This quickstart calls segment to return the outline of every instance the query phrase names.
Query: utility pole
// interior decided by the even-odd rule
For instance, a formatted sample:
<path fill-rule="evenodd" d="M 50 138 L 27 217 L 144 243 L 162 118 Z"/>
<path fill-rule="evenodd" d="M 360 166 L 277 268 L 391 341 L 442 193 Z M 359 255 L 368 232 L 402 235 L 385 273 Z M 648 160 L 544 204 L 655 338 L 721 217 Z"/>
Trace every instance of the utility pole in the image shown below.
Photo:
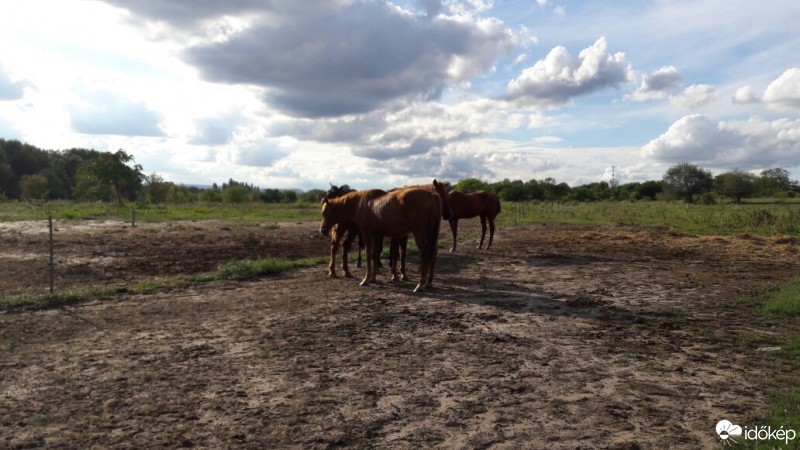
<path fill-rule="evenodd" d="M 612 165 L 611 168 L 611 179 L 609 183 L 610 188 L 613 189 L 617 187 L 619 183 L 615 176 L 615 172 L 616 166 Z"/>

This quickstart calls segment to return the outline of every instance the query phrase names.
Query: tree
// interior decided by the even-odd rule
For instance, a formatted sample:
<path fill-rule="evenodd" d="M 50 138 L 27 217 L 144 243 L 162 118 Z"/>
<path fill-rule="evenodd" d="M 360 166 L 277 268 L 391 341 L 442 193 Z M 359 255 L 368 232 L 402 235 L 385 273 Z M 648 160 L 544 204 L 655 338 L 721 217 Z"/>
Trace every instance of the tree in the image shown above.
<path fill-rule="evenodd" d="M 21 192 L 19 197 L 23 200 L 43 200 L 47 198 L 48 194 L 48 177 L 41 175 L 27 175 L 22 177 L 20 184 Z"/>
<path fill-rule="evenodd" d="M 155 173 L 144 177 L 144 181 L 143 192 L 146 200 L 152 203 L 161 204 L 166 203 L 169 199 L 173 184 L 169 182 L 165 182 L 163 178 Z"/>
<path fill-rule="evenodd" d="M 238 204 L 245 203 L 250 201 L 250 189 L 240 184 L 236 184 L 232 185 L 229 185 L 224 188 L 222 192 L 222 197 L 225 203 L 229 203 Z"/>
<path fill-rule="evenodd" d="M 763 196 L 774 196 L 782 192 L 792 191 L 796 189 L 797 186 L 795 182 L 790 179 L 789 171 L 781 168 L 773 168 L 769 169 L 763 170 L 757 180 L 757 186 L 759 194 Z"/>
<path fill-rule="evenodd" d="M 719 195 L 729 197 L 735 201 L 735 203 L 740 204 L 742 198 L 752 196 L 756 191 L 756 177 L 752 174 L 737 169 L 718 175 L 714 179 L 714 188 Z"/>
<path fill-rule="evenodd" d="M 663 188 L 661 182 L 651 180 L 641 183 L 638 190 L 638 194 L 643 198 L 648 198 L 655 201 L 657 195 L 663 191 Z"/>
<path fill-rule="evenodd" d="M 681 197 L 688 203 L 692 203 L 692 196 L 706 192 L 711 189 L 713 182 L 713 178 L 711 172 L 689 163 L 681 163 L 669 168 L 663 177 L 663 186 L 665 191 L 677 197 Z"/>
<path fill-rule="evenodd" d="M 95 157 L 84 162 L 78 170 L 79 174 L 84 177 L 87 181 L 91 180 L 101 185 L 108 185 L 112 187 L 119 205 L 123 203 L 123 195 L 130 200 L 134 199 L 144 177 L 141 165 L 135 164 L 132 168 L 127 165 L 135 161 L 133 157 L 121 149 L 114 153 L 101 153 Z"/>
<path fill-rule="evenodd" d="M 310 203 L 319 203 L 326 194 L 326 191 L 319 189 L 312 189 L 302 194 L 300 197 L 302 201 Z"/>
<path fill-rule="evenodd" d="M 458 181 L 452 189 L 464 193 L 468 193 L 475 192 L 481 190 L 488 190 L 490 185 L 478 179 L 474 178 L 469 178 Z"/>

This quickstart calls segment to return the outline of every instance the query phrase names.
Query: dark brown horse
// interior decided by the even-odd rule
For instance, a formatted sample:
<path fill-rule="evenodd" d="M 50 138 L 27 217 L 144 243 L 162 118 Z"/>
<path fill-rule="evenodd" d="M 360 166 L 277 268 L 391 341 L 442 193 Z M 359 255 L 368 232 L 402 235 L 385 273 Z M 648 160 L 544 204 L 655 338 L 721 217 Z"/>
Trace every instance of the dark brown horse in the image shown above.
<path fill-rule="evenodd" d="M 491 247 L 495 230 L 495 218 L 500 213 L 501 209 L 499 198 L 493 193 L 486 191 L 479 191 L 466 194 L 456 191 L 451 191 L 448 196 L 453 215 L 449 220 L 453 238 L 453 244 L 450 252 L 456 251 L 457 240 L 458 220 L 479 216 L 482 228 L 481 240 L 477 248 L 480 249 L 483 245 L 487 229 L 487 220 L 489 225 L 490 235 L 486 248 L 487 250 Z"/>
<path fill-rule="evenodd" d="M 421 262 L 421 279 L 414 292 L 432 285 L 437 250 L 439 229 L 442 216 L 449 218 L 451 213 L 448 206 L 443 213 L 443 202 L 441 197 L 433 191 L 414 188 L 401 190 L 381 195 L 379 190 L 353 192 L 338 198 L 323 200 L 322 211 L 323 219 L 320 231 L 324 236 L 328 236 L 332 227 L 336 224 L 350 221 L 356 224 L 365 242 L 367 261 L 367 273 L 360 285 L 365 286 L 376 280 L 376 245 L 386 236 L 397 238 L 413 234 L 420 252 Z"/>

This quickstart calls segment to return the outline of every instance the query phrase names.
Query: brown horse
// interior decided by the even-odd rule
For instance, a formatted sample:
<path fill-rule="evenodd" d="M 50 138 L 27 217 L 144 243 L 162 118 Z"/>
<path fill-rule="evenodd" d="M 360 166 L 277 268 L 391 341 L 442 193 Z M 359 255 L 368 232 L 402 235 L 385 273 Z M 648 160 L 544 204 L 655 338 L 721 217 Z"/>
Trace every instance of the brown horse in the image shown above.
<path fill-rule="evenodd" d="M 389 258 L 392 276 L 392 281 L 398 281 L 397 270 L 397 263 L 399 258 L 400 264 L 400 280 L 405 281 L 409 281 L 406 272 L 405 267 L 408 237 L 407 236 L 397 239 L 392 239 Z M 450 185 L 448 182 L 440 182 L 434 179 L 433 183 L 424 185 L 407 185 L 402 187 L 390 189 L 390 193 L 402 190 L 415 188 L 428 190 L 437 193 L 440 197 L 442 201 L 442 206 L 443 218 L 447 219 L 445 215 L 451 213 L 447 191 Z"/>
<path fill-rule="evenodd" d="M 456 191 L 451 191 L 448 196 L 453 215 L 449 220 L 453 238 L 453 245 L 449 252 L 455 252 L 457 241 L 458 220 L 464 218 L 471 218 L 479 216 L 482 228 L 481 240 L 477 248 L 480 249 L 483 245 L 487 229 L 487 220 L 489 225 L 490 235 L 489 240 L 486 246 L 487 250 L 491 247 L 495 230 L 495 218 L 500 213 L 501 209 L 499 198 L 493 193 L 486 191 L 479 191 L 466 194 Z"/>
<path fill-rule="evenodd" d="M 450 217 L 449 207 L 443 212 L 443 201 L 439 195 L 429 190 L 413 188 L 379 195 L 379 190 L 353 192 L 338 198 L 323 200 L 322 211 L 323 219 L 320 231 L 326 237 L 335 224 L 350 221 L 355 223 L 365 241 L 367 262 L 367 273 L 360 285 L 365 286 L 376 279 L 376 246 L 384 236 L 400 238 L 412 233 L 420 251 L 421 263 L 421 279 L 414 291 L 416 292 L 432 285 L 437 250 L 439 229 L 442 216 Z"/>
<path fill-rule="evenodd" d="M 346 278 L 351 278 L 353 277 L 349 269 L 349 260 L 348 255 L 353 241 L 358 237 L 358 255 L 356 267 L 361 267 L 362 257 L 361 250 L 364 246 L 356 225 L 350 220 L 335 224 L 332 228 L 332 233 L 330 243 L 330 258 L 328 268 L 328 275 L 333 278 L 337 277 L 335 266 L 336 254 L 339 246 L 342 245 L 342 270 Z M 323 199 L 331 199 L 340 197 L 355 190 L 332 185 Z M 372 195 L 377 196 L 385 195 L 386 191 L 374 190 Z"/>

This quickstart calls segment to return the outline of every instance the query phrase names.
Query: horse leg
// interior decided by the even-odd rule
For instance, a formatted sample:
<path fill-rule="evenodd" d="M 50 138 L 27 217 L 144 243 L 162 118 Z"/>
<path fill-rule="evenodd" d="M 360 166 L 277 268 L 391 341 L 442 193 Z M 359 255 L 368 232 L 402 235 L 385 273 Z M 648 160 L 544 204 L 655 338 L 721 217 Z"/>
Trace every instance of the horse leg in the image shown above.
<path fill-rule="evenodd" d="M 389 260 L 392 277 L 391 278 L 392 283 L 398 281 L 397 271 L 397 267 L 399 248 L 399 238 L 391 238 L 390 243 L 390 253 Z"/>
<path fill-rule="evenodd" d="M 362 250 L 364 247 L 364 241 L 361 235 L 359 233 L 358 238 L 358 254 L 356 266 L 357 268 L 361 268 L 362 266 Z"/>
<path fill-rule="evenodd" d="M 371 234 L 366 234 L 362 233 L 362 241 L 365 245 L 366 265 L 366 273 L 364 278 L 359 285 L 363 286 L 368 286 L 372 277 L 373 263 L 373 244 Z"/>
<path fill-rule="evenodd" d="M 410 281 L 406 274 L 406 262 L 408 239 L 407 235 L 399 239 L 400 253 L 400 263 L 401 281 Z"/>
<path fill-rule="evenodd" d="M 438 252 L 438 248 L 433 250 L 432 254 L 428 256 L 430 256 L 429 269 L 428 267 L 429 272 L 426 285 L 426 288 L 432 288 L 432 284 L 434 276 L 434 269 L 437 256 Z"/>
<path fill-rule="evenodd" d="M 491 246 L 493 241 L 493 237 L 495 230 L 495 225 L 494 218 L 492 217 L 490 218 L 489 219 L 489 225 L 490 235 L 488 243 L 486 247 L 487 251 Z"/>
<path fill-rule="evenodd" d="M 482 231 L 481 238 L 480 242 L 477 248 L 480 249 L 482 248 L 485 236 L 487 229 L 487 217 L 482 215 L 480 218 Z"/>
<path fill-rule="evenodd" d="M 373 243 L 373 261 L 371 282 L 377 282 L 377 277 L 378 268 L 382 267 L 380 262 L 380 258 L 382 249 L 383 236 L 376 235 L 371 238 L 371 240 Z"/>
<path fill-rule="evenodd" d="M 332 278 L 337 278 L 335 270 L 335 258 L 339 243 L 339 239 L 340 239 L 338 227 L 333 230 L 329 246 L 330 254 L 328 269 L 328 276 Z"/>
<path fill-rule="evenodd" d="M 451 253 L 455 252 L 456 248 L 457 237 L 458 223 L 458 219 L 450 219 L 449 222 L 452 233 L 453 241 L 452 248 L 451 246 L 450 253 Z"/>
<path fill-rule="evenodd" d="M 354 239 L 354 236 L 349 230 L 347 236 L 345 239 L 342 246 L 342 270 L 346 278 L 354 278 L 349 269 L 349 252 L 351 248 L 352 243 Z"/>
<path fill-rule="evenodd" d="M 427 285 L 427 280 L 429 273 L 429 251 L 426 242 L 426 234 L 424 230 L 423 231 L 414 233 L 415 241 L 420 253 L 420 283 L 415 287 L 414 292 L 422 291 Z"/>
<path fill-rule="evenodd" d="M 376 269 L 379 268 L 383 268 L 383 265 L 381 261 L 381 256 L 383 249 L 383 237 L 382 237 L 377 241 L 376 250 Z"/>

